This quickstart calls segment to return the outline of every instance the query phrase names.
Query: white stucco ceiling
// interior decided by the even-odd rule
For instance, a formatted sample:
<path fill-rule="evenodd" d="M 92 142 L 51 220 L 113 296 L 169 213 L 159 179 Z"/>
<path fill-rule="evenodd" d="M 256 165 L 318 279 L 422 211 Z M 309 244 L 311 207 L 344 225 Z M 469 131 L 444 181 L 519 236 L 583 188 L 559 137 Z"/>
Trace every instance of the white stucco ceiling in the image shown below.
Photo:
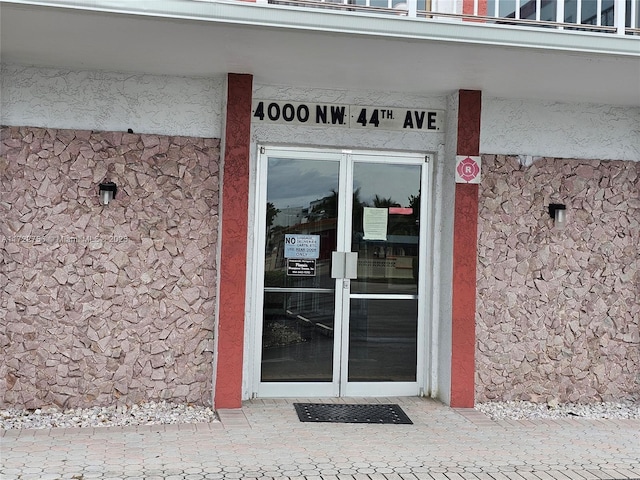
<path fill-rule="evenodd" d="M 300 15 L 302 28 L 275 20 L 256 22 L 250 16 L 234 18 L 170 18 L 154 15 L 90 11 L 2 2 L 0 6 L 0 54 L 3 62 L 71 69 L 116 71 L 188 76 L 210 76 L 230 73 L 251 73 L 256 83 L 308 87 L 442 94 L 461 89 L 479 89 L 486 96 L 640 106 L 640 37 L 624 38 L 615 35 L 563 33 L 540 30 L 447 24 L 405 18 L 374 20 L 352 15 L 353 28 L 335 27 L 350 15 L 282 10 L 285 15 Z M 278 9 L 241 5 L 249 14 L 266 11 L 277 20 Z M 377 25 L 391 26 L 384 35 L 376 34 Z"/>

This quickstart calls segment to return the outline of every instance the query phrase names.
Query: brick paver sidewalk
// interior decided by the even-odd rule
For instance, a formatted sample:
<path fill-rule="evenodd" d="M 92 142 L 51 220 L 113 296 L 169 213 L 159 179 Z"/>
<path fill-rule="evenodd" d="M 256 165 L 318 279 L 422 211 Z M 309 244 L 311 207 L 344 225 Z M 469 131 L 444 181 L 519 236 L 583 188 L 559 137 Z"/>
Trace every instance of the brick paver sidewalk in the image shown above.
<path fill-rule="evenodd" d="M 591 420 L 585 419 L 506 421 L 492 421 L 476 410 L 454 410 L 431 400 L 415 398 L 389 399 L 351 399 L 347 402 L 368 402 L 399 403 L 413 421 L 414 425 L 386 425 L 311 423 L 299 422 L 290 400 L 259 400 L 247 402 L 241 411 L 219 411 L 221 423 L 189 425 L 2 431 L 0 441 L 0 476 L 1 480 L 114 479 L 225 479 L 274 478 L 358 480 L 410 479 L 447 480 L 573 480 L 640 479 L 640 420 Z M 306 403 L 314 399 L 299 399 Z"/>

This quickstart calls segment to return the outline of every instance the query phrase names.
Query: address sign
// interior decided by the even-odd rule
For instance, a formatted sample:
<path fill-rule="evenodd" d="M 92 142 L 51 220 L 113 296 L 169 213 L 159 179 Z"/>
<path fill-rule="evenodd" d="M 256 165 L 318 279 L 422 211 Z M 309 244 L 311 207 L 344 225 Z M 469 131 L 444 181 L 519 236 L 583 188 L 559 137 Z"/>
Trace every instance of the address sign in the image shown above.
<path fill-rule="evenodd" d="M 358 105 L 305 103 L 269 100 L 254 100 L 252 107 L 252 118 L 254 123 L 317 126 L 327 126 L 358 129 L 373 129 L 403 131 L 423 131 L 440 132 L 444 131 L 444 111 L 425 109 L 398 107 L 364 106 Z"/>

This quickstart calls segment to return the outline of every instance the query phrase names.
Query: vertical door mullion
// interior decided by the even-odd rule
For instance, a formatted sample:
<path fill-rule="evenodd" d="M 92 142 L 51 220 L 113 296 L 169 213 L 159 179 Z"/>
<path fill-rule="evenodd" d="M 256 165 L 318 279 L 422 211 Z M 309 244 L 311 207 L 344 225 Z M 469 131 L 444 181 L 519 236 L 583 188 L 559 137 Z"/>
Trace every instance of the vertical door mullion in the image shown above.
<path fill-rule="evenodd" d="M 344 304 L 346 295 L 343 286 L 344 279 L 336 277 L 335 282 L 334 335 L 333 366 L 333 392 L 334 396 L 341 396 L 342 389 L 341 385 L 342 381 L 341 377 L 343 368 L 343 348 L 344 338 L 343 334 L 345 322 Z M 347 208 L 346 204 L 348 187 L 347 182 L 347 160 L 345 154 L 342 154 L 340 159 L 338 187 L 338 196 L 336 236 L 336 249 L 340 252 L 345 252 L 344 242 L 347 222 Z"/>
<path fill-rule="evenodd" d="M 337 376 L 338 382 L 338 394 L 342 397 L 348 374 L 349 322 L 348 323 L 349 311 L 350 280 L 336 279 L 336 317 L 336 323 L 337 327 L 335 331 L 338 337 L 334 345 L 335 357 L 334 372 Z M 337 237 L 337 247 L 340 252 L 351 252 L 351 225 L 353 194 L 353 174 L 352 157 L 350 153 L 343 153 L 340 169 L 339 205 Z"/>

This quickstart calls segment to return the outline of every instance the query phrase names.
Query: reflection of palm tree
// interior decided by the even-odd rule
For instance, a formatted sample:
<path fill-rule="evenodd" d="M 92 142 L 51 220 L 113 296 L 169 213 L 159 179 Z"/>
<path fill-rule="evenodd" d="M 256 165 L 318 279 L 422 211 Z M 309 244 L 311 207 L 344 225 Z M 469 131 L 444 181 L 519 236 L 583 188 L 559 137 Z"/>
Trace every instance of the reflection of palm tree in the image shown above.
<path fill-rule="evenodd" d="M 274 204 L 270 202 L 267 203 L 266 216 L 266 251 L 268 255 L 273 246 L 272 243 L 275 233 L 278 227 L 273 227 L 273 223 L 275 218 L 281 212 L 280 209 L 276 208 Z"/>
<path fill-rule="evenodd" d="M 333 218 L 337 218 L 338 212 L 338 192 L 332 189 L 331 194 L 323 198 L 315 205 L 313 207 L 309 213 L 309 219 L 312 221 L 316 221 L 322 219 Z M 362 211 L 363 206 L 368 206 L 360 200 L 360 188 L 356 188 L 353 193 L 353 202 L 354 212 L 358 210 Z"/>
<path fill-rule="evenodd" d="M 329 218 L 337 218 L 338 202 L 338 193 L 332 189 L 331 194 L 321 199 L 320 203 L 316 204 L 312 209 L 310 213 L 311 219 L 316 220 L 324 219 Z"/>
<path fill-rule="evenodd" d="M 411 210 L 411 215 L 397 215 L 392 217 L 392 220 L 390 220 L 389 229 L 390 234 L 399 235 L 418 235 L 419 229 L 420 201 L 420 193 L 417 195 L 410 195 L 408 198 L 408 205 Z M 392 206 L 401 206 L 399 205 L 389 205 Z"/>
<path fill-rule="evenodd" d="M 419 224 L 420 212 L 421 194 L 420 190 L 417 195 L 411 195 L 408 197 L 409 205 L 412 209 L 412 216 L 416 224 Z"/>
<path fill-rule="evenodd" d="M 276 216 L 281 212 L 280 209 L 276 208 L 274 204 L 270 202 L 267 203 L 266 220 L 266 225 L 267 229 L 270 229 Z"/>
<path fill-rule="evenodd" d="M 393 207 L 398 207 L 401 205 L 400 204 L 396 202 L 389 197 L 390 198 L 383 198 L 376 194 L 373 200 L 374 207 L 378 208 Z"/>
<path fill-rule="evenodd" d="M 362 223 L 363 219 L 363 208 L 368 205 L 360 200 L 360 186 L 354 190 L 353 195 L 352 224 L 352 228 L 354 232 L 359 231 L 363 232 L 363 227 Z"/>

